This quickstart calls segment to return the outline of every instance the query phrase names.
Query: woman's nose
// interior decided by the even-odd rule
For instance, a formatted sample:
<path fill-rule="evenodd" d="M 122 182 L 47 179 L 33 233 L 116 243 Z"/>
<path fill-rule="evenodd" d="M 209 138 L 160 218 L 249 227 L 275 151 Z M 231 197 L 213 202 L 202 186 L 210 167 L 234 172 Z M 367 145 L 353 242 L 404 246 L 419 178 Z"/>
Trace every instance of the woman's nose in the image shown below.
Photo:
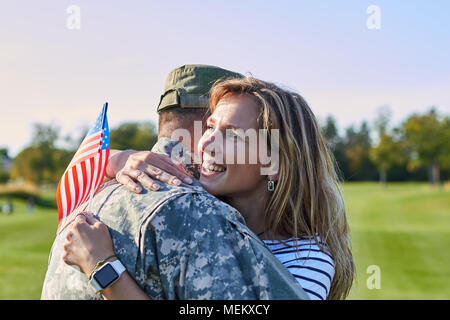
<path fill-rule="evenodd" d="M 219 130 L 215 130 L 209 134 L 205 138 L 202 143 L 202 152 L 207 154 L 213 157 L 217 154 L 221 154 L 222 144 L 223 143 L 222 132 Z"/>
<path fill-rule="evenodd" d="M 212 134 L 208 134 L 203 140 L 201 146 L 201 151 L 205 153 L 205 152 L 212 155 L 211 153 L 215 152 L 214 151 L 214 145 L 215 137 L 214 133 Z"/>

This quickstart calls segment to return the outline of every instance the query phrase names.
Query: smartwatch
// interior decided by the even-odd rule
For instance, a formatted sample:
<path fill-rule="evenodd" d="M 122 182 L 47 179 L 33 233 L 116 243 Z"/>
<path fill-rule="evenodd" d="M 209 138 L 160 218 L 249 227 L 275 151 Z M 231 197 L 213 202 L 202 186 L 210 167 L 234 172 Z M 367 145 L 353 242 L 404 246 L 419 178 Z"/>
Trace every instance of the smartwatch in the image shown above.
<path fill-rule="evenodd" d="M 121 275 L 126 269 L 119 259 L 114 261 L 106 263 L 93 273 L 92 278 L 89 282 L 96 292 L 98 292 L 101 290 L 105 290 L 119 279 Z"/>

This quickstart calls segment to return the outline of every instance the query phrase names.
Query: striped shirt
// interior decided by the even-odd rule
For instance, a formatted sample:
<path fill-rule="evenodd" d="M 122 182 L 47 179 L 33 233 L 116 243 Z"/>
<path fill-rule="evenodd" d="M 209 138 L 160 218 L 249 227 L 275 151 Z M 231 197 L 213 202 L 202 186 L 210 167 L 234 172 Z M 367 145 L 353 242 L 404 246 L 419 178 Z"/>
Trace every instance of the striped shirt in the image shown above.
<path fill-rule="evenodd" d="M 328 295 L 335 270 L 334 265 L 334 261 L 329 252 L 323 252 L 312 238 L 302 238 L 297 241 L 298 246 L 298 250 L 294 247 L 290 247 L 278 241 L 270 240 L 263 240 L 272 252 L 286 268 L 290 271 L 300 284 L 304 290 L 312 300 L 326 300 Z M 282 241 L 292 246 L 295 245 L 295 239 L 292 238 Z M 326 249 L 325 245 L 321 243 L 324 248 Z"/>

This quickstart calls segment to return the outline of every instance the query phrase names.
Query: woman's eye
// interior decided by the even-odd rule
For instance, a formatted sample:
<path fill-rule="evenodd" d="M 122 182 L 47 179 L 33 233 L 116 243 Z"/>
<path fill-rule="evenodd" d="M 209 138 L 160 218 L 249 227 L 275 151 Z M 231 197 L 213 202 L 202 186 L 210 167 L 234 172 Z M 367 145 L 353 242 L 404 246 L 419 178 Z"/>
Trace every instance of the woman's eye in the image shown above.
<path fill-rule="evenodd" d="M 208 124 L 206 128 L 208 129 L 206 130 L 213 130 L 214 129 L 213 126 L 209 125 Z"/>
<path fill-rule="evenodd" d="M 240 136 L 235 133 L 229 133 L 228 136 L 234 141 L 238 141 L 240 138 Z"/>

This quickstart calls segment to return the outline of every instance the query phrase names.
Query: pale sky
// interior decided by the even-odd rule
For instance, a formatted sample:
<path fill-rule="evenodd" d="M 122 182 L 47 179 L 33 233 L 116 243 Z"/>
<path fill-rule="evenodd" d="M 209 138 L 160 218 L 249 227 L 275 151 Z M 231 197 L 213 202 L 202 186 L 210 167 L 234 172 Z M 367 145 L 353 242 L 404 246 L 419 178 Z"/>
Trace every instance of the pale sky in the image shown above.
<path fill-rule="evenodd" d="M 393 113 L 392 121 L 396 124 L 412 112 L 423 112 L 435 105 L 440 113 L 450 114 L 450 1 L 366 1 L 362 0 L 334 1 L 330 0 L 296 1 L 135 1 L 42 0 L 38 1 L 0 0 L 0 147 L 8 147 L 13 156 L 30 142 L 32 123 L 37 122 L 59 124 L 63 133 L 77 136 L 80 126 L 93 124 L 105 100 L 109 102 L 108 120 L 111 128 L 125 121 L 157 120 L 156 108 L 166 76 L 171 70 L 181 65 L 194 63 L 215 65 L 284 85 L 302 94 L 318 117 L 323 118 L 330 114 L 336 118 L 341 129 L 351 124 L 373 119 L 379 106 L 389 105 Z M 372 4 L 380 9 L 380 29 L 369 30 L 366 23 L 371 15 L 365 11 Z M 71 4 L 80 8 L 80 29 L 69 29 L 66 24 L 71 15 L 66 10 Z"/>

